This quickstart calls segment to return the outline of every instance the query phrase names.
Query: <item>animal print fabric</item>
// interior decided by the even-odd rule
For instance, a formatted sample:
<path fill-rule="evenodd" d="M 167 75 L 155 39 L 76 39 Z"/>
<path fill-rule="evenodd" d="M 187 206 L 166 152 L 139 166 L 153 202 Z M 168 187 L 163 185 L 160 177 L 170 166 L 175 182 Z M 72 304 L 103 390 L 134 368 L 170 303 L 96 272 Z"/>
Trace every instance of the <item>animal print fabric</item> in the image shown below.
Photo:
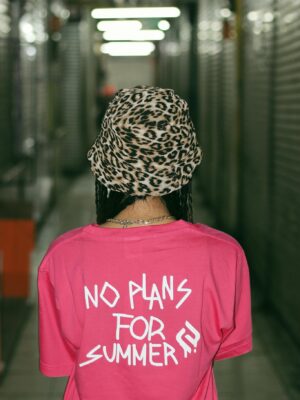
<path fill-rule="evenodd" d="M 109 104 L 103 119 L 100 132 L 87 154 L 87 158 L 90 162 L 92 171 L 99 181 L 110 190 L 137 195 L 147 195 L 158 196 L 170 193 L 184 185 L 191 179 L 194 169 L 202 161 L 203 152 L 197 141 L 195 129 L 190 116 L 187 102 L 178 96 L 173 89 L 141 85 L 130 88 L 124 88 L 117 91 L 113 99 Z"/>

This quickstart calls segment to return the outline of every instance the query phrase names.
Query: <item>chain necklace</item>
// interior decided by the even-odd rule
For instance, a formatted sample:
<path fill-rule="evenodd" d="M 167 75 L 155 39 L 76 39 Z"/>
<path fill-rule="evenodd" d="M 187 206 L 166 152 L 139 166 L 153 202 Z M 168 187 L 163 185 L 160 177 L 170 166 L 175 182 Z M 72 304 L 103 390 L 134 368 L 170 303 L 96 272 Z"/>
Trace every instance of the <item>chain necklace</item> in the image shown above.
<path fill-rule="evenodd" d="M 125 228 L 129 225 L 142 222 L 143 224 L 148 225 L 150 222 L 155 221 L 166 219 L 175 218 L 174 216 L 159 216 L 161 217 L 157 217 L 149 219 L 135 219 L 137 220 L 123 219 L 125 220 L 120 219 L 110 218 L 105 221 L 108 221 L 122 224 L 123 226 L 123 228 Z"/>

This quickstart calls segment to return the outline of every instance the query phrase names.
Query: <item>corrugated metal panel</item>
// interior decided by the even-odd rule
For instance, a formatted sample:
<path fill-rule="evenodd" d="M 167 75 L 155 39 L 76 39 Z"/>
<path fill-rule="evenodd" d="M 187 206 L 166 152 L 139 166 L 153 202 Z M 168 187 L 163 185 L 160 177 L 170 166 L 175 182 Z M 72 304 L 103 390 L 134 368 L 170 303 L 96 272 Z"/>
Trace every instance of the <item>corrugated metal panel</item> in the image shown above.
<path fill-rule="evenodd" d="M 166 67 L 165 71 L 165 80 L 163 86 L 173 88 L 177 93 L 180 88 L 179 80 L 180 68 L 179 60 L 180 54 L 179 34 L 180 30 L 180 22 L 181 21 L 177 20 L 172 23 L 172 27 L 167 33 L 167 40 L 162 41 L 162 57 L 164 58 Z"/>
<path fill-rule="evenodd" d="M 199 30 L 198 34 L 199 44 L 198 50 L 199 56 L 199 108 L 200 112 L 199 125 L 199 141 L 203 150 L 203 159 L 199 171 L 200 183 L 207 199 L 211 201 L 210 191 L 209 191 L 212 173 L 211 168 L 211 152 L 210 129 L 209 123 L 210 117 L 210 100 L 211 92 L 210 88 L 211 84 L 210 63 L 210 34 L 212 7 L 210 3 L 207 0 L 199 2 L 199 23 L 198 21 Z"/>
<path fill-rule="evenodd" d="M 11 42 L 10 39 L 10 34 L 11 24 L 9 18 L 9 3 L 6 2 L 6 11 L 3 6 L 0 12 L 0 90 L 0 169 L 7 167 L 12 162 L 13 150 L 11 136 L 12 124 L 11 117 L 12 117 L 11 113 L 12 89 L 11 91 L 12 81 L 11 56 L 10 47 Z"/>
<path fill-rule="evenodd" d="M 25 154 L 35 158 L 35 165 L 36 175 L 42 174 L 45 170 L 46 161 L 44 154 L 39 153 L 47 142 L 48 138 L 47 125 L 47 94 L 48 84 L 47 53 L 47 44 L 48 36 L 46 31 L 47 13 L 47 0 L 27 0 L 22 7 L 22 14 L 19 21 L 20 43 L 20 85 L 22 124 L 20 135 L 18 139 L 21 151 Z M 39 164 L 39 155 L 41 160 L 42 164 Z"/>
<path fill-rule="evenodd" d="M 82 148 L 84 148 L 83 143 L 83 118 L 84 108 L 82 105 L 82 90 L 81 71 L 82 65 L 80 43 L 80 22 L 74 21 L 66 24 L 63 29 L 63 38 L 65 47 L 63 55 L 64 65 L 63 64 L 64 77 L 62 93 L 63 97 L 63 114 L 64 126 L 66 133 L 66 137 L 64 141 L 64 150 L 63 168 L 67 171 L 75 172 L 82 168 L 83 156 Z"/>
<path fill-rule="evenodd" d="M 275 42 L 276 46 L 274 78 L 274 116 L 273 133 L 272 180 L 272 201 L 273 207 L 272 224 L 273 242 L 271 291 L 270 295 L 273 302 L 280 311 L 283 319 L 287 322 L 295 338 L 299 339 L 300 321 L 298 317 L 300 303 L 299 286 L 300 273 L 298 268 L 300 255 L 299 248 L 300 226 L 300 209 L 299 205 L 300 171 L 300 71 L 300 34 L 299 1 L 294 0 L 276 1 L 276 29 Z"/>
<path fill-rule="evenodd" d="M 48 134 L 48 117 L 47 113 L 48 91 L 47 93 L 48 85 L 48 77 L 47 48 L 46 43 L 42 43 L 35 46 L 37 47 L 36 70 L 35 78 L 36 96 L 36 122 L 37 138 L 38 142 L 42 145 L 49 141 Z"/>
<path fill-rule="evenodd" d="M 273 17 L 272 0 L 252 0 L 245 2 L 243 13 L 244 36 L 243 41 L 243 106 L 241 163 L 242 171 L 241 221 L 243 242 L 248 254 L 249 260 L 254 269 L 254 273 L 264 289 L 269 285 L 269 275 L 267 254 L 270 235 L 268 222 L 270 203 L 270 193 L 269 170 L 270 145 L 269 136 L 271 112 L 271 78 L 273 39 Z"/>
<path fill-rule="evenodd" d="M 189 18 L 188 11 L 186 8 L 182 8 L 182 13 L 180 17 L 180 26 L 179 37 L 180 53 L 178 63 L 179 68 L 178 83 L 178 94 L 183 98 L 188 101 L 189 99 L 189 80 L 194 78 L 189 76 L 190 68 L 190 63 L 191 37 L 191 24 Z"/>
<path fill-rule="evenodd" d="M 220 119 L 221 111 L 221 96 L 222 74 L 222 53 L 223 49 L 222 34 L 222 23 L 220 19 L 220 12 L 215 12 L 210 27 L 211 44 L 210 59 L 210 72 L 211 76 L 210 87 L 211 92 L 210 101 L 210 121 L 209 123 L 210 127 L 211 145 L 211 171 L 210 194 L 210 199 L 212 206 L 215 210 L 219 210 L 220 184 L 219 179 L 221 156 L 222 158 L 222 149 L 220 141 L 221 137 L 221 124 Z M 217 8 L 214 10 L 219 11 Z"/>
<path fill-rule="evenodd" d="M 20 56 L 21 86 L 20 90 L 22 99 L 21 103 L 22 111 L 21 109 L 22 117 L 22 135 L 19 139 L 22 152 L 29 153 L 31 154 L 31 146 L 36 143 L 36 92 L 35 88 L 36 60 L 36 47 L 23 41 L 20 47 Z"/>
<path fill-rule="evenodd" d="M 164 87 L 173 87 L 172 83 L 176 81 L 175 76 L 174 68 L 175 64 L 172 60 L 172 56 L 171 53 L 172 47 L 174 40 L 174 26 L 172 29 L 166 32 L 166 36 L 164 40 L 158 43 L 159 49 L 159 72 L 157 76 L 158 80 L 157 85 Z"/>
<path fill-rule="evenodd" d="M 199 85 L 200 109 L 200 139 L 204 152 L 203 161 L 199 173 L 206 200 L 215 210 L 219 224 L 229 231 L 233 231 L 236 227 L 237 207 L 237 125 L 237 81 L 236 58 L 236 41 L 234 33 L 235 27 L 234 23 L 235 19 L 233 13 L 229 19 L 223 20 L 219 1 L 204 0 L 199 2 L 199 74 L 200 78 Z M 228 31 L 233 33 L 228 35 Z"/>
<path fill-rule="evenodd" d="M 32 185 L 29 189 L 28 192 L 34 205 L 34 219 L 40 221 L 47 209 L 53 192 L 54 184 L 52 173 L 51 158 L 54 150 L 49 139 L 48 108 L 48 65 L 47 0 L 27 0 L 24 6 L 24 13 L 20 21 L 21 45 L 21 53 L 22 105 L 22 111 L 23 133 L 22 144 L 24 153 L 31 156 L 34 165 L 32 180 Z M 26 28 L 31 24 L 31 29 Z"/>
<path fill-rule="evenodd" d="M 222 114 L 220 129 L 222 149 L 221 162 L 219 166 L 219 173 L 220 193 L 218 205 L 219 215 L 219 222 L 227 231 L 232 232 L 236 231 L 237 221 L 237 201 L 238 179 L 238 148 L 237 101 L 238 92 L 237 79 L 237 44 L 234 33 L 235 31 L 235 21 L 233 17 L 228 23 L 229 36 L 224 38 L 223 43 L 222 78 L 221 96 L 222 96 L 221 102 Z"/>
<path fill-rule="evenodd" d="M 270 303 L 274 305 L 289 328 L 291 334 L 297 339 L 300 326 L 298 315 L 299 306 L 298 283 L 300 276 L 298 267 L 300 227 L 299 203 L 300 139 L 300 35 L 299 1 L 293 0 L 263 0 L 248 0 L 244 12 L 244 25 L 245 29 L 244 44 L 244 67 L 243 160 L 243 202 L 242 215 L 243 239 L 253 271 L 265 290 L 263 292 Z"/>
<path fill-rule="evenodd" d="M 94 41 L 92 40 L 94 37 L 94 22 L 92 18 L 90 18 L 90 10 L 85 8 L 82 12 L 86 27 L 83 31 L 81 41 L 85 50 L 85 69 L 83 75 L 86 79 L 82 82 L 86 82 L 84 87 L 86 95 L 85 107 L 86 123 L 86 127 L 84 137 L 84 143 L 86 151 L 94 141 L 99 129 L 99 125 L 95 126 L 95 122 L 97 119 L 95 96 L 95 90 L 97 83 L 96 65 L 99 61 L 94 52 Z"/>
<path fill-rule="evenodd" d="M 12 98 L 11 110 L 12 120 L 13 125 L 12 130 L 11 140 L 13 143 L 13 151 L 16 158 L 22 157 L 23 153 L 22 146 L 22 102 L 21 81 L 22 77 L 21 74 L 20 51 L 20 40 L 19 21 L 21 13 L 21 4 L 18 2 L 11 2 L 11 17 L 12 25 L 10 45 L 10 51 L 12 59 L 11 67 L 12 73 L 12 92 L 11 90 Z"/>
<path fill-rule="evenodd" d="M 181 17 L 171 22 L 171 29 L 166 32 L 166 36 L 164 40 L 158 43 L 160 56 L 159 63 L 159 85 L 172 88 L 182 97 L 188 101 L 189 95 L 190 49 L 191 39 L 191 26 L 188 15 L 188 10 L 183 7 Z"/>

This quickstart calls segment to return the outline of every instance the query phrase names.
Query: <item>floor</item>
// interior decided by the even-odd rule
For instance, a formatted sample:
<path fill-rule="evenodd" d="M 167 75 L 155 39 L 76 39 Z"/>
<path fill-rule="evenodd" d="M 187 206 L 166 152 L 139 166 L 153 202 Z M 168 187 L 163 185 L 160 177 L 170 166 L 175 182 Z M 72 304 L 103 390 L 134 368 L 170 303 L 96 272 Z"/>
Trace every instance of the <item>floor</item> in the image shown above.
<path fill-rule="evenodd" d="M 47 378 L 41 375 L 38 370 L 36 292 L 36 277 L 37 267 L 50 241 L 60 233 L 76 226 L 85 224 L 94 220 L 94 180 L 90 173 L 84 173 L 72 183 L 60 198 L 57 205 L 40 231 L 34 252 L 32 254 L 32 286 L 30 302 L 33 306 L 33 310 L 18 343 L 10 369 L 0 388 L 0 400 L 57 400 L 62 399 L 62 395 L 66 382 L 66 378 Z M 215 362 L 215 372 L 219 395 L 219 400 L 275 400 L 300 399 L 300 392 L 297 386 L 297 377 L 295 377 L 295 386 L 289 384 L 281 370 L 285 366 L 278 367 L 280 360 L 273 350 L 277 348 L 276 342 L 270 344 L 269 336 L 266 332 L 271 329 L 264 314 L 260 311 L 258 296 L 253 292 L 254 350 L 247 355 L 227 360 Z M 194 221 L 208 224 L 213 226 L 214 222 L 213 216 L 208 213 L 203 204 L 197 188 L 193 187 Z M 288 360 L 286 366 L 288 370 Z"/>

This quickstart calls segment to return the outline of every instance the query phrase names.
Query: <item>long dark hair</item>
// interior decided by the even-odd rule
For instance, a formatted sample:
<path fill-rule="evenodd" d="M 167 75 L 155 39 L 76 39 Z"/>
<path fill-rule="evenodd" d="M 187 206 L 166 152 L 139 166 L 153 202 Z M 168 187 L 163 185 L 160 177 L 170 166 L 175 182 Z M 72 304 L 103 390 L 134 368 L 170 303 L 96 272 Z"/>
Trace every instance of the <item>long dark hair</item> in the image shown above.
<path fill-rule="evenodd" d="M 105 222 L 106 219 L 115 217 L 115 216 L 129 205 L 134 203 L 137 200 L 145 199 L 146 196 L 136 196 L 114 191 L 111 190 L 107 199 L 107 189 L 96 177 L 95 182 L 95 191 L 96 213 L 97 217 L 96 221 L 99 225 Z M 190 181 L 179 189 L 168 194 L 160 196 L 161 199 L 166 206 L 170 214 L 176 218 L 185 220 L 189 222 L 193 222 L 192 199 L 192 181 L 190 178 Z"/>

